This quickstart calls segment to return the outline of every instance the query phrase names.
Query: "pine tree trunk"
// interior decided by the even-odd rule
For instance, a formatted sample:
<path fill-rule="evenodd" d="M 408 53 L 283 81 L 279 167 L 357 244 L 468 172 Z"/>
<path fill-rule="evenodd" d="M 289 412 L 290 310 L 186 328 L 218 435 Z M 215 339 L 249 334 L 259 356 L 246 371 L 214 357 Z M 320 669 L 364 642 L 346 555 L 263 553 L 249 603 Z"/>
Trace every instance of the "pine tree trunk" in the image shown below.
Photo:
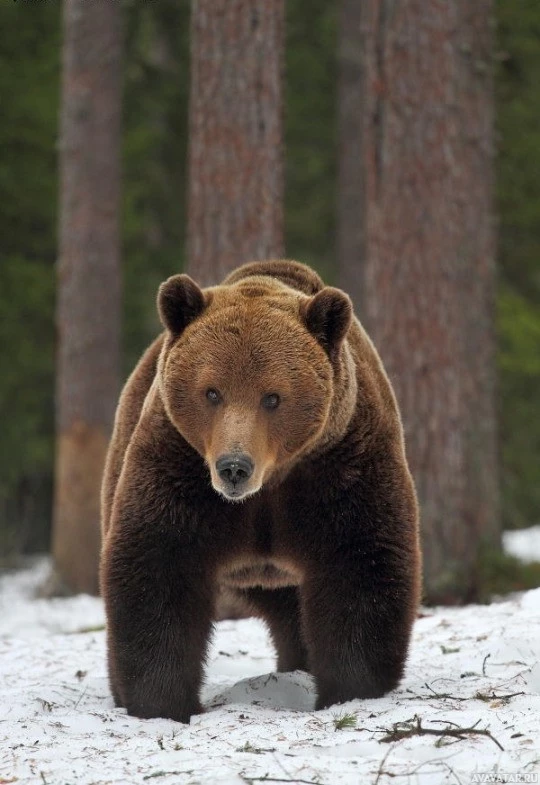
<path fill-rule="evenodd" d="M 122 36 L 120 3 L 111 1 L 65 0 L 60 142 L 60 209 L 57 320 L 58 337 L 56 402 L 57 442 L 53 543 L 54 564 L 59 578 L 70 590 L 97 593 L 100 537 L 99 506 L 101 475 L 117 399 L 120 379 L 121 288 L 119 223 L 120 205 L 120 145 Z"/>
<path fill-rule="evenodd" d="M 454 601 L 475 595 L 477 550 L 483 542 L 497 546 L 500 538 L 495 428 L 493 306 L 494 282 L 492 33 L 492 0 L 454 0 L 427 4 L 421 0 L 365 0 L 358 46 L 364 45 L 364 70 L 358 89 L 363 97 L 363 121 L 360 135 L 363 181 L 358 207 L 359 224 L 363 226 L 362 253 L 341 258 L 341 271 L 361 268 L 361 315 L 379 350 L 394 385 L 404 419 L 408 454 L 421 502 L 427 598 L 437 601 Z"/>
<path fill-rule="evenodd" d="M 190 114 L 188 224 L 188 271 L 201 283 L 206 285 L 219 282 L 228 272 L 244 262 L 283 256 L 282 81 L 284 18 L 284 0 L 194 0 L 192 12 L 192 40 Z"/>

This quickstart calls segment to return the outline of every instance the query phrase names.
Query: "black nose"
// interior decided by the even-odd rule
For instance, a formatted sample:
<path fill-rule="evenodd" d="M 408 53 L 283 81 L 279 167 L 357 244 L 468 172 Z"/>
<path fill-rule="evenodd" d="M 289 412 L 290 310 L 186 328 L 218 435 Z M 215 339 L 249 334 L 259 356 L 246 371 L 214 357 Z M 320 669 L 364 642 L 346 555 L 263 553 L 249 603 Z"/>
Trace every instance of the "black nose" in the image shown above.
<path fill-rule="evenodd" d="M 216 468 L 220 478 L 234 485 L 245 482 L 252 475 L 254 468 L 253 462 L 248 455 L 240 453 L 232 453 L 221 456 L 216 462 Z"/>

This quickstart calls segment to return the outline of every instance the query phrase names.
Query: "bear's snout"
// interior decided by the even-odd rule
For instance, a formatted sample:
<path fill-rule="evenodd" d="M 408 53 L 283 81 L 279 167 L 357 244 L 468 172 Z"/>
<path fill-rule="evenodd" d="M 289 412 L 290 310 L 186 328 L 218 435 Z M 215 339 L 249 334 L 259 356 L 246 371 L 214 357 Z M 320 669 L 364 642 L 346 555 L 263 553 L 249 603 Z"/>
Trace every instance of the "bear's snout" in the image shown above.
<path fill-rule="evenodd" d="M 229 453 L 223 455 L 217 459 L 215 466 L 218 476 L 227 490 L 226 492 L 228 496 L 244 496 L 244 491 L 243 486 L 252 475 L 254 470 L 254 463 L 250 456 L 244 453 Z"/>
<path fill-rule="evenodd" d="M 252 459 L 247 454 L 233 454 L 222 455 L 216 462 L 216 468 L 221 479 L 234 484 L 240 483 L 248 479 L 253 474 L 254 466 Z"/>

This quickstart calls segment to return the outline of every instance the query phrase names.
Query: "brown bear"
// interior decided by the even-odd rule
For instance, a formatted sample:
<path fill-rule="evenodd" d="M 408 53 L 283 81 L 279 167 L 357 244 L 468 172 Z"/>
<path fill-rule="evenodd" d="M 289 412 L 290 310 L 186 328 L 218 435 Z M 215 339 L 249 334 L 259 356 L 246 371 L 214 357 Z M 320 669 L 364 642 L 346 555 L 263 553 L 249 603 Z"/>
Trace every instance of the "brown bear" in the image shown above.
<path fill-rule="evenodd" d="M 402 675 L 420 592 L 420 561 L 417 501 L 405 454 L 403 433 L 395 397 L 375 348 L 352 312 L 351 301 L 343 291 L 325 285 L 310 268 L 290 260 L 249 263 L 235 271 L 220 285 L 203 290 L 187 275 L 172 276 L 159 288 L 158 309 L 165 331 L 146 351 L 127 383 L 120 400 L 103 483 L 103 540 L 101 583 L 106 606 L 110 683 L 116 704 L 138 717 L 166 717 L 185 722 L 201 710 L 199 692 L 218 588 L 226 585 L 249 603 L 252 613 L 266 620 L 277 650 L 279 671 L 306 669 L 314 675 L 318 709 L 351 699 L 379 697 L 396 686 Z"/>

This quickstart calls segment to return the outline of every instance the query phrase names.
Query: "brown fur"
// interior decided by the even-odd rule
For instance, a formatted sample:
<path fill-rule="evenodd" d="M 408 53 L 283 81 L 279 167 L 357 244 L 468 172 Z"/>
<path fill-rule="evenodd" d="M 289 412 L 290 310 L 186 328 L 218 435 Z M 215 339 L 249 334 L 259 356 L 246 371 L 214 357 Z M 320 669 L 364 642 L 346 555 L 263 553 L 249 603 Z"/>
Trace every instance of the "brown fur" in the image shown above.
<path fill-rule="evenodd" d="M 406 461 L 401 424 L 393 392 L 372 343 L 352 313 L 348 297 L 325 285 L 312 270 L 295 262 L 273 261 L 242 266 L 218 286 L 202 290 L 186 276 L 175 276 L 161 286 L 157 304 L 166 330 L 147 350 L 126 385 L 120 401 L 103 486 L 103 544 L 101 581 L 107 610 L 110 682 L 116 703 L 141 717 L 163 716 L 185 721 L 200 710 L 199 691 L 216 595 L 222 584 L 230 588 L 267 622 L 277 649 L 279 670 L 307 668 L 315 675 L 318 708 L 353 698 L 380 696 L 397 685 L 401 677 L 420 592 L 420 561 L 416 496 Z M 232 483 L 217 462 L 225 456 L 249 458 L 253 470 Z M 280 394 L 279 407 L 268 409 L 264 395 Z M 207 399 L 209 388 L 220 393 L 218 402 Z"/>

